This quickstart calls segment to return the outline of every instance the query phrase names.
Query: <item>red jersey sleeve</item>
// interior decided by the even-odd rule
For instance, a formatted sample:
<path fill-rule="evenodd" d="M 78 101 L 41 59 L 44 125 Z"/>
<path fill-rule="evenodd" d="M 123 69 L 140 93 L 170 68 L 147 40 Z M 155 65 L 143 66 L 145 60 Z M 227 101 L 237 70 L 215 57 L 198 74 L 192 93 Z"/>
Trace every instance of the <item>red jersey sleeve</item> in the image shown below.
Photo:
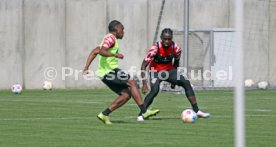
<path fill-rule="evenodd" d="M 156 54 L 157 54 L 158 50 L 158 48 L 156 44 L 157 43 L 155 43 L 148 52 L 145 58 L 143 59 L 147 62 L 151 62 Z"/>
<path fill-rule="evenodd" d="M 110 48 L 114 46 L 115 42 L 115 36 L 114 36 L 110 34 L 111 35 L 107 35 L 104 39 L 102 46 L 108 48 Z"/>
<path fill-rule="evenodd" d="M 182 49 L 179 45 L 175 43 L 175 59 L 179 60 L 181 56 L 182 50 Z"/>

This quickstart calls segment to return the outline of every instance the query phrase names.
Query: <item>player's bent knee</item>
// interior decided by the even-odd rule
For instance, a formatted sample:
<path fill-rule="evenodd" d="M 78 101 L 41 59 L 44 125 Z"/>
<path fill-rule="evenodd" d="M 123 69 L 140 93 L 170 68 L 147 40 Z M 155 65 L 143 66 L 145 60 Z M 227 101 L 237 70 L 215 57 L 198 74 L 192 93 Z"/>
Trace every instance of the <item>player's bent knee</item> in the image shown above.
<path fill-rule="evenodd" d="M 181 80 L 179 85 L 186 87 L 186 86 L 190 86 L 190 81 L 188 80 Z"/>
<path fill-rule="evenodd" d="M 122 93 L 121 91 L 121 96 L 125 99 L 129 99 L 131 96 L 129 92 L 125 91 L 123 91 Z"/>

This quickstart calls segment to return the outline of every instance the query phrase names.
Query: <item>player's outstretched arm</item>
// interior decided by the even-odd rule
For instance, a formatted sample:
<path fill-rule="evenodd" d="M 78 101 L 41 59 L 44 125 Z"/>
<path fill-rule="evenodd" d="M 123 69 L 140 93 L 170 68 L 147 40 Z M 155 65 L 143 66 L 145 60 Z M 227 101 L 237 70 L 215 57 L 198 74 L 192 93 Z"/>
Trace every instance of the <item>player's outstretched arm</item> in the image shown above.
<path fill-rule="evenodd" d="M 146 77 L 145 79 L 146 68 L 149 64 L 150 63 L 144 60 L 143 61 L 141 67 L 141 76 L 143 85 L 142 86 L 142 93 L 144 94 L 148 92 L 147 79 Z"/>
<path fill-rule="evenodd" d="M 83 74 L 88 74 L 88 70 L 90 65 L 97 55 L 99 54 L 100 50 L 100 46 L 97 46 L 97 47 L 93 49 L 90 53 L 86 62 L 86 64 L 83 70 Z"/>
<path fill-rule="evenodd" d="M 108 50 L 109 48 L 103 46 L 100 50 L 99 54 L 106 57 L 116 57 L 117 58 L 122 59 L 125 57 L 123 55 L 119 53 L 115 54 L 108 52 Z"/>

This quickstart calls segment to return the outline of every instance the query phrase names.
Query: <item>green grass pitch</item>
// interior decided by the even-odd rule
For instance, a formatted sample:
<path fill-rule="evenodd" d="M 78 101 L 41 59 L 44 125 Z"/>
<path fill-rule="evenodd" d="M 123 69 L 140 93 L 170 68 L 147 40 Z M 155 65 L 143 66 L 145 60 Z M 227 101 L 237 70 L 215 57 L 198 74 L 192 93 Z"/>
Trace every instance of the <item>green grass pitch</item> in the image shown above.
<path fill-rule="evenodd" d="M 13 94 L 9 91 L 0 91 L 0 147 L 7 147 L 18 146 L 48 147 L 63 146 L 67 147 L 76 146 L 103 147 L 108 146 L 117 147 L 148 147 L 152 146 L 159 147 L 180 147 L 184 146 L 195 147 L 233 147 L 234 143 L 233 96 L 233 91 L 196 91 L 199 106 L 203 111 L 207 111 L 211 113 L 211 118 L 207 119 L 200 119 L 196 122 L 192 124 L 182 124 L 180 117 L 181 111 L 185 108 L 190 108 L 188 101 L 182 94 L 160 92 L 153 104 L 153 108 L 159 108 L 161 111 L 158 115 L 142 123 L 136 122 L 136 117 L 139 110 L 132 99 L 122 107 L 114 112 L 110 115 L 113 125 L 108 126 L 96 119 L 96 115 L 104 109 L 113 101 L 116 95 L 108 89 L 91 89 L 89 90 L 54 90 L 50 91 L 34 90 L 27 90 L 19 95 Z M 276 90 L 250 90 L 246 92 L 246 143 L 248 147 L 271 147 L 276 145 Z"/>

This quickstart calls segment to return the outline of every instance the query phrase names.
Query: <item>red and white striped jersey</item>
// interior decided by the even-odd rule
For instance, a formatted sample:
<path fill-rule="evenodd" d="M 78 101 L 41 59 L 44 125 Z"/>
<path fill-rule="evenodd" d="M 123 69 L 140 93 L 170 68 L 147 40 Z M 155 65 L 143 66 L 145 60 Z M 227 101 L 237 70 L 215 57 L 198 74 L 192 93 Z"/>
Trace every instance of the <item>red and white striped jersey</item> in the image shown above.
<path fill-rule="evenodd" d="M 111 48 L 115 45 L 115 41 L 116 39 L 114 35 L 110 33 L 108 35 L 107 34 L 103 40 L 102 45 L 102 46 L 107 48 Z"/>
<path fill-rule="evenodd" d="M 145 61 L 150 63 L 150 70 L 157 70 L 155 71 L 168 70 L 173 69 L 174 67 L 172 62 L 168 64 L 164 64 L 156 63 L 154 60 L 154 56 L 156 56 L 158 52 L 158 48 L 157 43 L 159 44 L 160 54 L 163 57 L 165 57 L 169 55 L 173 52 L 174 52 L 174 58 L 179 60 L 181 55 L 182 49 L 178 44 L 174 43 L 174 49 L 172 43 L 170 47 L 170 48 L 167 49 L 163 48 L 161 41 L 160 41 L 156 43 L 155 43 L 148 52 L 145 58 L 144 59 Z"/>

